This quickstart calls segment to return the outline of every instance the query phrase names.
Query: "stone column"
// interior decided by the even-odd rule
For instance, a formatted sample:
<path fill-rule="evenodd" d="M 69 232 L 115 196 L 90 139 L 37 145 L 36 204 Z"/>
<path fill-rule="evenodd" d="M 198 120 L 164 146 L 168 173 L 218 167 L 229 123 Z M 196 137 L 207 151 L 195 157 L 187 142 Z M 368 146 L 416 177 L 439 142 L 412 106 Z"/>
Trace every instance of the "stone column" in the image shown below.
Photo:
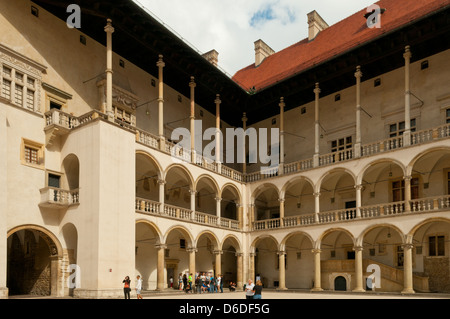
<path fill-rule="evenodd" d="M 281 228 L 283 226 L 283 222 L 285 215 L 285 200 L 284 198 L 280 198 L 279 200 L 280 206 L 280 224 Z"/>
<path fill-rule="evenodd" d="M 284 164 L 285 160 L 284 156 L 285 152 L 284 137 L 284 110 L 285 106 L 284 97 L 281 97 L 279 105 L 280 109 L 280 160 L 279 169 L 278 174 L 281 175 L 284 173 Z"/>
<path fill-rule="evenodd" d="M 164 66 L 165 68 L 165 64 L 163 61 L 163 55 L 159 55 L 159 59 L 157 63 L 158 71 L 158 127 L 159 147 L 161 151 L 165 151 L 165 147 L 164 126 L 164 93 L 163 70 Z"/>
<path fill-rule="evenodd" d="M 159 190 L 159 201 L 160 205 L 159 208 L 159 212 L 162 213 L 164 212 L 165 200 L 165 186 L 166 182 L 163 180 L 158 180 Z"/>
<path fill-rule="evenodd" d="M 361 157 L 361 80 L 362 76 L 361 67 L 357 65 L 357 69 L 355 74 L 356 82 L 356 141 L 354 147 L 354 155 L 356 158 Z"/>
<path fill-rule="evenodd" d="M 314 195 L 315 201 L 315 214 L 314 219 L 317 224 L 319 222 L 320 204 L 320 197 L 321 193 L 316 192 L 312 195 Z"/>
<path fill-rule="evenodd" d="M 404 288 L 402 291 L 403 294 L 411 294 L 415 293 L 415 292 L 413 288 L 413 276 L 412 257 L 412 253 L 413 245 L 411 244 L 405 244 L 402 246 L 404 250 Z"/>
<path fill-rule="evenodd" d="M 215 161 L 217 166 L 218 172 L 221 172 L 221 151 L 222 153 L 221 146 L 221 136 L 220 134 L 221 130 L 220 126 L 221 122 L 220 117 L 220 108 L 221 102 L 219 93 L 218 95 L 217 93 L 215 102 L 216 108 L 216 132 L 215 136 L 216 142 L 215 155 L 216 153 L 216 159 Z"/>
<path fill-rule="evenodd" d="M 195 261 L 196 257 L 196 252 L 198 252 L 198 249 L 194 248 L 188 248 L 187 251 L 189 254 L 189 273 L 192 273 L 194 277 L 194 275 L 196 271 L 195 269 L 196 265 Z"/>
<path fill-rule="evenodd" d="M 315 146 L 315 150 L 313 158 L 313 166 L 318 168 L 319 164 L 320 144 L 320 127 L 319 106 L 319 99 L 321 91 L 319 87 L 319 83 L 317 83 L 316 82 L 314 91 L 315 95 Z"/>
<path fill-rule="evenodd" d="M 361 218 L 361 208 L 362 196 L 362 192 L 363 186 L 361 185 L 357 185 L 355 186 L 356 192 L 356 218 Z"/>
<path fill-rule="evenodd" d="M 404 179 L 405 183 L 404 187 L 405 199 L 404 197 L 405 203 L 405 212 L 410 212 L 411 210 L 411 183 L 412 177 L 410 176 L 405 176 Z"/>
<path fill-rule="evenodd" d="M 190 192 L 190 209 L 192 212 L 192 217 L 193 219 L 195 214 L 196 208 L 196 202 L 195 198 L 197 191 L 191 189 L 189 192 Z"/>
<path fill-rule="evenodd" d="M 255 278 L 255 253 L 249 253 L 249 264 L 248 279 L 252 279 L 253 282 Z"/>
<path fill-rule="evenodd" d="M 281 290 L 285 290 L 287 289 L 285 283 L 285 258 L 286 252 L 284 251 L 279 251 L 277 252 L 279 259 L 279 285 L 278 289 Z"/>
<path fill-rule="evenodd" d="M 243 146 L 243 160 L 242 158 L 243 164 L 243 175 L 247 174 L 246 173 L 246 137 L 245 133 L 247 129 L 247 122 L 248 120 L 245 112 L 244 111 L 242 119 L 243 125 L 243 132 L 244 130 L 243 139 L 244 139 L 242 144 Z"/>
<path fill-rule="evenodd" d="M 218 197 L 215 198 L 216 202 L 216 215 L 219 219 L 219 223 L 220 225 L 221 211 L 221 204 L 222 198 Z"/>
<path fill-rule="evenodd" d="M 251 230 L 253 226 L 253 223 L 255 219 L 255 204 L 251 204 L 249 205 L 250 209 L 248 216 L 248 226 L 249 230 Z"/>
<path fill-rule="evenodd" d="M 190 88 L 190 124 L 191 144 L 191 160 L 194 164 L 195 162 L 196 155 L 195 148 L 195 89 L 196 85 L 194 77 L 192 76 L 189 84 Z"/>
<path fill-rule="evenodd" d="M 165 249 L 167 249 L 167 245 L 160 244 L 155 246 L 157 250 L 157 286 L 156 290 L 160 291 L 164 289 L 165 285 L 164 284 L 165 262 L 165 256 L 164 258 Z"/>
<path fill-rule="evenodd" d="M 215 256 L 215 275 L 217 276 L 222 273 L 221 264 L 221 256 L 223 253 L 223 251 L 221 250 L 216 250 L 213 252 Z"/>
<path fill-rule="evenodd" d="M 242 230 L 243 230 L 243 205 L 239 204 L 236 204 L 237 212 L 238 215 L 237 216 L 239 223 L 239 229 Z"/>
<path fill-rule="evenodd" d="M 104 29 L 107 35 L 106 47 L 107 51 L 106 66 L 106 112 L 108 120 L 114 122 L 114 115 L 112 105 L 112 90 L 113 80 L 112 78 L 113 74 L 112 51 L 112 34 L 115 30 L 112 26 L 112 20 L 107 18 L 107 24 Z"/>
<path fill-rule="evenodd" d="M 403 56 L 405 60 L 405 130 L 403 134 L 403 146 L 411 146 L 411 119 L 410 112 L 411 108 L 410 95 L 411 95 L 410 90 L 410 63 L 411 57 L 410 46 L 405 46 L 405 52 Z"/>
<path fill-rule="evenodd" d="M 236 288 L 238 289 L 242 289 L 243 287 L 243 254 L 241 253 L 236 253 L 235 255 L 237 259 L 237 279 Z"/>
<path fill-rule="evenodd" d="M 8 160 L 8 132 L 6 116 L 7 112 L 9 112 L 5 106 L 0 109 L 0 172 L 3 172 L 0 175 L 0 299 L 7 299 L 9 292 L 7 286 L 7 235 L 8 229 L 7 222 L 8 192 L 7 182 Z"/>
<path fill-rule="evenodd" d="M 314 264 L 315 268 L 314 275 L 314 286 L 311 291 L 320 291 L 324 290 L 321 287 L 321 261 L 320 256 L 321 250 L 319 249 L 313 249 L 312 252 L 314 255 Z"/>
<path fill-rule="evenodd" d="M 357 246 L 358 247 L 354 247 L 355 255 L 355 270 L 356 282 L 355 287 L 353 291 L 356 292 L 364 292 L 365 290 L 363 286 L 363 281 L 364 283 L 363 276 L 363 262 L 362 257 L 363 247 Z"/>

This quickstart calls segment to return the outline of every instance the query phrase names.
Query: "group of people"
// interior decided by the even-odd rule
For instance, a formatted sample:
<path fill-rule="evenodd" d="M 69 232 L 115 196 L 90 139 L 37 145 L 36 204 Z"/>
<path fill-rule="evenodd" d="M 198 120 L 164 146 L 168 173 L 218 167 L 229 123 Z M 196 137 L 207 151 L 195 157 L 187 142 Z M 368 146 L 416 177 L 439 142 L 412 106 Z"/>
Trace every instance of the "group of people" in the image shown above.
<path fill-rule="evenodd" d="M 196 293 L 200 294 L 205 293 L 215 293 L 219 292 L 223 293 L 223 280 L 221 275 L 215 276 L 208 276 L 204 273 L 196 274 L 194 281 L 191 273 L 188 275 L 180 273 L 178 282 L 179 284 L 178 290 L 183 290 L 187 293 Z M 246 299 L 261 299 L 263 286 L 261 280 L 257 279 L 256 286 L 250 278 L 244 288 Z M 130 299 L 131 285 L 131 281 L 129 276 L 126 276 L 123 281 L 124 287 L 124 293 L 125 299 Z M 136 291 L 137 299 L 143 299 L 141 294 L 142 286 L 142 279 L 138 274 L 135 289 Z M 236 287 L 236 283 L 230 282 L 229 287 L 230 291 L 235 291 Z"/>
<path fill-rule="evenodd" d="M 222 275 L 212 276 L 214 275 L 208 275 L 205 273 L 197 273 L 194 279 L 192 273 L 188 275 L 180 273 L 178 280 L 178 288 L 180 291 L 183 290 L 187 293 L 199 293 L 197 294 L 206 293 L 215 293 L 219 292 L 223 293 L 223 282 Z"/>

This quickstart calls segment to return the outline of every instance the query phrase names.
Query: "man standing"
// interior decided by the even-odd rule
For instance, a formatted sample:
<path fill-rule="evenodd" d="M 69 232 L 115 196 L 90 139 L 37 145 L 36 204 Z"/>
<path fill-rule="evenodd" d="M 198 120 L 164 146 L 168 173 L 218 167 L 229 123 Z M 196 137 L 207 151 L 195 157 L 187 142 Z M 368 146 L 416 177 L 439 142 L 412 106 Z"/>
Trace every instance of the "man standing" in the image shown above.
<path fill-rule="evenodd" d="M 137 299 L 143 299 L 141 295 L 142 285 L 142 278 L 141 280 L 140 275 L 137 276 L 137 281 L 135 289 L 136 289 Z"/>
<path fill-rule="evenodd" d="M 247 285 L 245 287 L 246 299 L 253 299 L 254 291 L 254 285 L 251 279 L 249 279 Z"/>

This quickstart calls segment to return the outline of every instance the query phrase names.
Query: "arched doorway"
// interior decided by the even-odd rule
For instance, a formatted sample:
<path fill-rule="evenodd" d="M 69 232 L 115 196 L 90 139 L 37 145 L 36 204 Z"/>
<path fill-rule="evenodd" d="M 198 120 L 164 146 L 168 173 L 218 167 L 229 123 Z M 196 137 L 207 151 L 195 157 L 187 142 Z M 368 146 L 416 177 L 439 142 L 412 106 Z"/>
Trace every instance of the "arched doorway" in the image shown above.
<path fill-rule="evenodd" d="M 346 278 L 342 276 L 339 276 L 335 278 L 334 283 L 334 290 L 337 291 L 346 291 L 347 283 Z"/>
<path fill-rule="evenodd" d="M 59 295 L 60 291 L 58 282 L 62 279 L 59 271 L 61 259 L 61 248 L 55 237 L 48 232 L 38 227 L 29 226 L 31 227 L 19 227 L 9 232 L 7 239 L 7 286 L 9 290 L 9 295 L 33 295 L 42 296 Z"/>

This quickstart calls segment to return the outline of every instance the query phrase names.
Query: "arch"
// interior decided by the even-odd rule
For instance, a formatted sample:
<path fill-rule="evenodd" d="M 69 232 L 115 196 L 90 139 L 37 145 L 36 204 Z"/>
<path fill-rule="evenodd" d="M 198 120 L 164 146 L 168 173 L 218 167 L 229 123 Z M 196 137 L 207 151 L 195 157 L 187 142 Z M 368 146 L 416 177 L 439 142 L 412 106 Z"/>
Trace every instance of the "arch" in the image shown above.
<path fill-rule="evenodd" d="M 180 164 L 175 163 L 170 165 L 169 165 L 164 172 L 164 180 L 168 181 L 167 180 L 168 175 L 171 170 L 180 169 L 183 173 L 189 182 L 190 189 L 194 190 L 194 186 L 195 184 L 194 179 L 192 175 L 187 168 Z"/>
<path fill-rule="evenodd" d="M 406 174 L 410 175 L 414 166 L 420 159 L 429 154 L 435 152 L 439 151 L 450 152 L 450 147 L 442 146 L 437 146 L 439 147 L 435 147 L 425 150 L 425 151 L 418 154 L 411 160 L 407 166 Z"/>
<path fill-rule="evenodd" d="M 67 155 L 62 162 L 61 170 L 64 174 L 63 185 L 61 185 L 62 188 L 70 190 L 78 189 L 79 187 L 80 165 L 78 157 L 72 153 Z"/>
<path fill-rule="evenodd" d="M 146 152 L 141 150 L 137 150 L 136 153 L 136 158 L 138 154 L 139 155 L 142 155 L 155 164 L 156 169 L 157 168 L 158 172 L 159 176 L 158 174 L 159 179 L 163 179 L 163 171 L 162 167 L 157 159 L 150 154 Z"/>
<path fill-rule="evenodd" d="M 278 198 L 280 198 L 280 191 L 278 187 L 275 184 L 271 183 L 264 183 L 260 185 L 254 190 L 253 191 L 251 197 L 251 202 L 254 202 L 257 197 L 262 194 L 265 190 L 270 189 L 274 189 L 278 195 Z"/>
<path fill-rule="evenodd" d="M 220 243 L 219 239 L 217 237 L 213 232 L 208 230 L 204 230 L 198 234 L 195 240 L 196 245 L 197 245 L 202 236 L 206 236 L 210 239 L 212 238 L 214 242 L 214 248 L 215 250 L 219 250 L 221 246 Z"/>
<path fill-rule="evenodd" d="M 236 196 L 238 197 L 239 201 L 238 203 L 241 204 L 242 202 L 242 197 L 241 193 L 238 188 L 234 184 L 230 183 L 225 183 L 227 184 L 223 185 L 219 192 L 219 197 L 221 197 L 222 199 L 223 193 L 224 191 L 229 188 L 233 189 Z"/>
<path fill-rule="evenodd" d="M 363 246 L 363 241 L 365 236 L 371 231 L 377 228 L 391 228 L 395 230 L 403 241 L 405 241 L 405 234 L 396 226 L 391 224 L 383 223 L 382 224 L 370 225 L 363 230 L 356 240 L 355 246 Z"/>
<path fill-rule="evenodd" d="M 227 240 L 231 241 L 236 247 L 235 248 L 237 253 L 241 253 L 243 250 L 242 251 L 242 246 L 238 238 L 233 234 L 228 234 L 222 241 L 220 244 L 220 250 L 223 250 L 224 245 Z"/>
<path fill-rule="evenodd" d="M 310 241 L 312 247 L 314 247 L 314 241 L 312 237 L 307 233 L 303 231 L 295 231 L 286 235 L 281 241 L 280 246 L 280 250 L 285 251 L 286 243 L 288 240 L 297 235 L 302 235 Z"/>
<path fill-rule="evenodd" d="M 7 238 L 8 238 L 15 233 L 21 230 L 33 230 L 37 231 L 41 234 L 43 234 L 42 238 L 48 243 L 51 250 L 52 255 L 61 258 L 63 257 L 63 249 L 61 244 L 59 240 L 52 232 L 45 228 L 41 226 L 30 224 L 26 225 L 17 226 L 11 229 L 7 232 Z"/>
<path fill-rule="evenodd" d="M 353 180 L 356 185 L 356 176 L 353 172 L 346 168 L 340 167 L 338 167 L 324 173 L 319 179 L 316 185 L 315 186 L 314 190 L 319 193 L 321 189 L 323 183 L 326 178 L 331 175 L 335 173 L 340 173 L 340 172 L 349 174 L 353 179 Z"/>
<path fill-rule="evenodd" d="M 220 192 L 220 188 L 216 181 L 211 176 L 206 174 L 201 174 L 194 183 L 193 185 L 193 189 L 197 191 L 197 190 L 199 183 L 202 179 L 206 179 L 210 181 L 212 183 L 208 185 L 210 186 L 215 190 L 216 194 L 216 196 L 219 196 Z"/>
<path fill-rule="evenodd" d="M 166 243 L 168 237 L 172 231 L 178 231 L 184 235 L 189 242 L 188 246 L 191 248 L 192 248 L 196 247 L 193 245 L 197 242 L 195 242 L 193 237 L 190 232 L 187 228 L 181 225 L 173 225 L 167 230 L 162 238 L 163 238 L 162 243 Z"/>
<path fill-rule="evenodd" d="M 357 177 L 356 182 L 358 185 L 361 184 L 364 176 L 370 168 L 371 167 L 375 165 L 388 162 L 392 162 L 400 167 L 404 176 L 406 173 L 406 168 L 403 163 L 395 159 L 391 158 L 382 158 L 373 161 L 369 163 L 365 166 L 363 168 Z"/>
<path fill-rule="evenodd" d="M 352 241 L 353 245 L 355 245 L 355 238 L 353 234 L 349 231 L 346 229 L 338 227 L 339 228 L 331 228 L 326 230 L 321 234 L 317 240 L 314 248 L 319 249 L 321 248 L 322 241 L 323 241 L 325 237 L 334 232 L 342 232 L 348 235 Z"/>
<path fill-rule="evenodd" d="M 140 220 L 136 220 L 135 225 L 142 224 L 146 225 L 152 229 L 153 229 L 154 232 L 157 238 L 157 244 L 161 244 L 162 243 L 162 239 L 163 237 L 161 232 L 158 226 L 153 222 L 143 219 L 138 219 Z"/>
<path fill-rule="evenodd" d="M 255 253 L 255 250 L 257 243 L 265 239 L 272 239 L 275 244 L 278 250 L 279 246 L 279 244 L 277 240 L 274 236 L 268 234 L 264 234 L 257 237 L 253 240 L 250 246 L 250 251 L 251 253 Z"/>
<path fill-rule="evenodd" d="M 287 181 L 282 187 L 280 192 L 280 196 L 281 198 L 285 198 L 285 195 L 288 188 L 292 186 L 301 181 L 305 181 L 305 182 L 309 183 L 313 190 L 314 192 L 314 184 L 310 178 L 303 176 L 297 176 Z"/>
<path fill-rule="evenodd" d="M 425 225 L 429 223 L 438 222 L 442 222 L 450 224 L 450 220 L 449 218 L 439 217 L 432 217 L 424 220 L 413 227 L 406 235 L 408 239 L 413 237 L 420 228 Z"/>

